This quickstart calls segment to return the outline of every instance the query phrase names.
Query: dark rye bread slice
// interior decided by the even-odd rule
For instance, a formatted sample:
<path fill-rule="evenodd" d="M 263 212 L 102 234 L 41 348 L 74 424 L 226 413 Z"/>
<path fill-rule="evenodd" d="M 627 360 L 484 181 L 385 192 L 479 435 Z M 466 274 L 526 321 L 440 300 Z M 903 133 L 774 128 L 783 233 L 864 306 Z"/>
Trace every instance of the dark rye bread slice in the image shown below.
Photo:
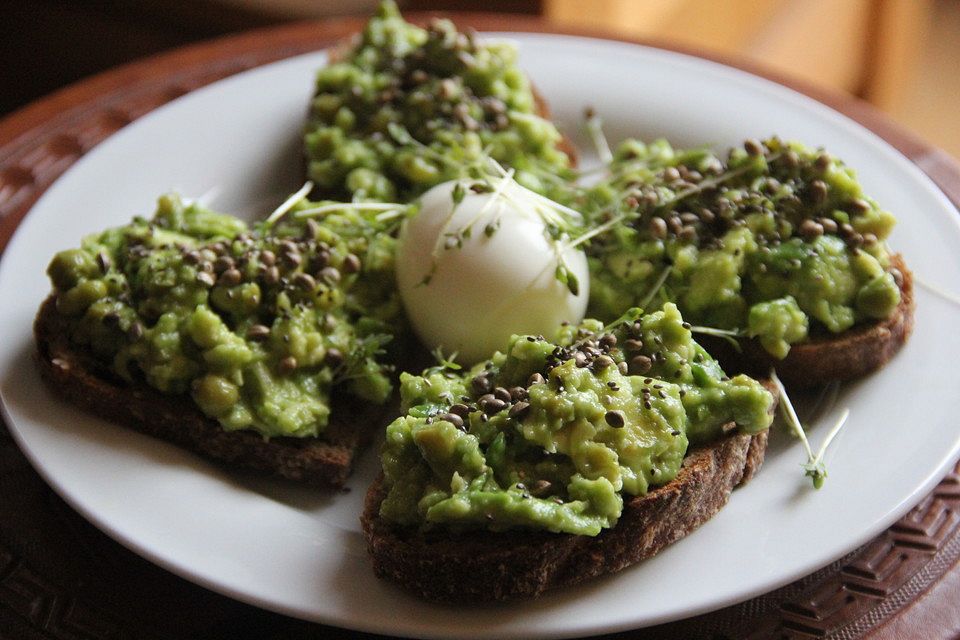
<path fill-rule="evenodd" d="M 144 385 L 130 385 L 110 374 L 90 356 L 70 344 L 64 319 L 56 310 L 56 299 L 52 294 L 40 308 L 34 326 L 41 376 L 55 394 L 98 416 L 176 444 L 213 460 L 317 486 L 335 488 L 341 487 L 349 475 L 356 452 L 371 440 L 376 428 L 382 425 L 385 409 L 369 403 L 338 397 L 334 402 L 330 423 L 321 438 L 273 438 L 268 440 L 253 431 L 226 431 L 214 420 L 205 416 L 188 397 L 165 395 Z"/>
<path fill-rule="evenodd" d="M 500 601 L 536 597 L 549 590 L 572 585 L 621 570 L 656 554 L 663 548 L 689 534 L 724 507 L 733 489 L 751 479 L 763 463 L 769 432 L 764 431 L 753 436 L 733 432 L 710 445 L 690 450 L 675 480 L 643 496 L 628 498 L 618 524 L 594 537 L 525 530 L 499 532 L 474 531 L 455 534 L 443 531 L 423 532 L 416 529 L 395 527 L 379 517 L 379 507 L 386 494 L 382 474 L 368 490 L 361 522 L 376 574 L 428 600 L 449 603 L 468 603 L 493 600 Z"/>
<path fill-rule="evenodd" d="M 893 254 L 889 265 L 902 273 L 901 301 L 891 316 L 884 320 L 863 324 L 837 335 L 819 335 L 793 346 L 785 359 L 778 360 L 769 355 L 756 340 L 740 340 L 742 352 L 736 352 L 729 343 L 719 339 L 698 335 L 696 339 L 729 371 L 744 372 L 756 377 L 768 377 L 771 369 L 775 367 L 778 376 L 789 386 L 804 388 L 816 386 L 832 381 L 845 381 L 861 377 L 882 367 L 900 350 L 911 334 L 914 323 L 914 303 L 912 275 L 900 254 Z"/>

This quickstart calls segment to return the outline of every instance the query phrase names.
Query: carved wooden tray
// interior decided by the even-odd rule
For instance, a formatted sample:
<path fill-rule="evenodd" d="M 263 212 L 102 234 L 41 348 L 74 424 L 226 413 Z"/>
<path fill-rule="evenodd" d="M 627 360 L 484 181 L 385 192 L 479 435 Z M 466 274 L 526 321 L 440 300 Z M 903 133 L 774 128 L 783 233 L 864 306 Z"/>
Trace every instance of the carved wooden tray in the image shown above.
<path fill-rule="evenodd" d="M 200 588 L 147 562 L 100 533 L 59 499 L 30 467 L 4 427 L 0 428 L 0 638 L 79 638 L 338 638 L 373 637 L 299 621 L 248 606 Z M 960 631 L 960 464 L 918 506 L 882 535 L 835 563 L 782 589 L 713 613 L 634 633 L 607 637 L 694 638 L 956 638 Z M 55 94 L 0 121 L 0 248 L 4 247 L 26 212 L 47 187 L 83 154 L 117 130 L 151 110 L 198 87 L 249 68 L 327 46 L 356 31 L 362 22 L 349 18 L 274 28 L 185 48 L 96 76 Z M 738 61 L 720 60 L 795 88 L 848 115 L 881 136 L 924 170 L 956 205 L 960 205 L 960 170 L 949 156 L 917 140 L 862 102 L 800 86 Z M 460 13 L 454 19 L 482 30 L 551 31 L 540 19 Z"/>

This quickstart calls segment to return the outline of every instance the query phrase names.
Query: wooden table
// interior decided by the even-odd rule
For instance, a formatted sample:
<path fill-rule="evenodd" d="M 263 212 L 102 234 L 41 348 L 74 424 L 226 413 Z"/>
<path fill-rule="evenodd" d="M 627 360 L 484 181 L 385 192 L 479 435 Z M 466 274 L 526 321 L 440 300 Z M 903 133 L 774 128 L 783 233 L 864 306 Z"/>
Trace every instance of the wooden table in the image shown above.
<path fill-rule="evenodd" d="M 0 637 L 22 639 L 111 638 L 353 638 L 361 635 L 299 621 L 251 607 L 200 588 L 145 561 L 99 532 L 61 501 L 30 467 L 5 428 L 0 427 Z M 787 587 L 724 610 L 632 634 L 610 637 L 693 638 L 956 638 L 960 630 L 960 464 L 915 509 L 882 535 L 839 561 Z M 361 21 L 344 19 L 272 28 L 178 50 L 96 76 L 43 99 L 0 121 L 0 247 L 4 247 L 20 220 L 48 186 L 81 156 L 116 131 L 151 110 L 198 87 L 243 70 L 297 54 L 323 48 L 358 30 Z M 960 205 L 960 170 L 946 154 L 927 146 L 863 103 L 791 83 L 734 60 L 719 60 L 788 85 L 814 97 L 872 129 L 923 169 L 956 204 Z M 546 31 L 539 19 L 456 13 L 456 22 L 483 30 Z"/>

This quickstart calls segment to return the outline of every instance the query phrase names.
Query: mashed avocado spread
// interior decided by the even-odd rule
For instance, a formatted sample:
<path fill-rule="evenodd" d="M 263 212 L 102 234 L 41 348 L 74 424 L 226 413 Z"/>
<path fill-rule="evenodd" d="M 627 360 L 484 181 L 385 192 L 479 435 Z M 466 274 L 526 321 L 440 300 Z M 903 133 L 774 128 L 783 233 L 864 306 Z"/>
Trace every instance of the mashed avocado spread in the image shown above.
<path fill-rule="evenodd" d="M 581 208 L 592 213 L 594 227 L 618 217 L 619 223 L 587 245 L 591 271 L 591 313 L 600 318 L 615 317 L 650 294 L 654 302 L 675 301 L 690 322 L 757 338 L 768 352 L 778 358 L 786 357 L 791 345 L 813 334 L 842 333 L 857 323 L 889 317 L 900 301 L 900 272 L 891 268 L 885 241 L 895 223 L 893 216 L 864 195 L 853 171 L 831 155 L 774 138 L 761 143 L 753 141 L 731 151 L 725 163 L 707 150 L 679 151 L 663 140 L 647 145 L 631 139 L 620 145 L 610 166 L 610 177 L 584 195 Z"/>
<path fill-rule="evenodd" d="M 536 102 L 528 80 L 517 64 L 515 46 L 503 41 L 478 43 L 470 32 L 460 34 L 449 20 L 434 20 L 426 30 L 403 21 L 394 2 L 383 2 L 353 45 L 316 74 L 316 93 L 311 105 L 305 140 L 309 177 L 325 195 L 343 199 L 360 198 L 387 201 L 414 198 L 432 186 L 461 176 L 465 167 L 488 156 L 516 169 L 519 183 L 541 193 L 547 183 L 559 181 L 569 168 L 569 158 L 556 147 L 561 137 L 553 124 L 537 115 Z"/>
<path fill-rule="evenodd" d="M 382 461 L 388 494 L 381 507 L 381 517 L 405 526 L 504 529 L 523 526 L 591 536 L 617 523 L 625 497 L 640 495 L 675 478 L 688 447 L 718 437 L 735 423 L 745 433 L 755 433 L 770 426 L 772 396 L 756 381 L 746 376 L 726 377 L 716 362 L 696 343 L 674 304 L 666 304 L 661 311 L 646 315 L 632 309 L 614 325 L 606 327 L 594 320 L 561 328 L 554 341 L 540 336 L 514 336 L 504 352 L 466 372 L 442 364 L 419 375 L 401 374 L 401 391 L 404 415 L 388 426 Z"/>
<path fill-rule="evenodd" d="M 58 311 L 69 320 L 70 340 L 87 349 L 105 367 L 129 382 L 143 382 L 166 394 L 189 394 L 205 414 L 218 420 L 226 430 L 253 429 L 265 436 L 317 436 L 328 422 L 331 389 L 336 385 L 364 400 L 382 404 L 392 392 L 388 368 L 382 356 L 383 348 L 402 324 L 393 281 L 394 240 L 389 223 L 349 206 L 327 214 L 321 221 L 296 215 L 315 206 L 304 201 L 276 225 L 261 224 L 251 232 L 243 221 L 164 195 L 152 219 L 136 218 L 130 224 L 85 238 L 80 248 L 57 253 L 47 270 L 56 292 Z"/>

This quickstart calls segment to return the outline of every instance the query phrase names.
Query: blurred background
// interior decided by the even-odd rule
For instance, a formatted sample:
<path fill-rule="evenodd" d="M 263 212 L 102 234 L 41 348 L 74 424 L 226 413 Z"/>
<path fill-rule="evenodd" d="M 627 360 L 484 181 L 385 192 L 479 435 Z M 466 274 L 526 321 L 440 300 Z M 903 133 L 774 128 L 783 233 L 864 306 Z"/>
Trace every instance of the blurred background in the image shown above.
<path fill-rule="evenodd" d="M 653 39 L 758 63 L 774 71 L 823 88 L 862 97 L 929 142 L 960 159 L 960 0 L 399 0 L 403 10 L 477 10 L 540 15 L 562 28 L 586 28 L 621 36 Z M 0 116 L 94 72 L 179 45 L 262 26 L 323 17 L 370 13 L 377 0 L 17 0 L 0 11 Z"/>

